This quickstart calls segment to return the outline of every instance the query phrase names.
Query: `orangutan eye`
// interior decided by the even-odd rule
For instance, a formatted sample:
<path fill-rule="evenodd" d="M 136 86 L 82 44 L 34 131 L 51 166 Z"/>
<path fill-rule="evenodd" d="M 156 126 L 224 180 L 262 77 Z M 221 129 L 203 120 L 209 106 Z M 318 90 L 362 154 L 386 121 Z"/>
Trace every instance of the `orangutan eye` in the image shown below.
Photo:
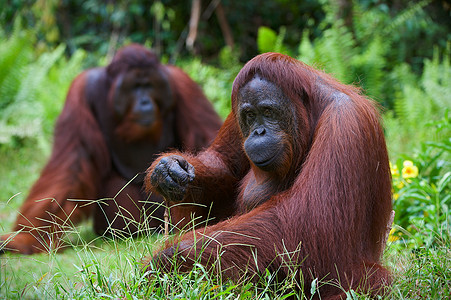
<path fill-rule="evenodd" d="M 273 116 L 273 111 L 269 108 L 265 108 L 263 112 L 263 115 L 268 118 L 272 118 Z"/>
<path fill-rule="evenodd" d="M 247 111 L 246 114 L 246 118 L 248 122 L 251 121 L 253 121 L 255 119 L 256 115 L 255 113 L 251 111 Z"/>

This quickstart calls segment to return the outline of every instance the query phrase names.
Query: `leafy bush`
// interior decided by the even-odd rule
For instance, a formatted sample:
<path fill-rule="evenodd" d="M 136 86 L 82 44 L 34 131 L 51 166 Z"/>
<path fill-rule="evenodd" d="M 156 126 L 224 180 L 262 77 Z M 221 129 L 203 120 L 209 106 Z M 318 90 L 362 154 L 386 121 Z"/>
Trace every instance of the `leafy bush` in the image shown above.
<path fill-rule="evenodd" d="M 220 61 L 220 67 L 216 67 L 209 65 L 203 64 L 199 58 L 181 61 L 177 65 L 190 75 L 190 77 L 200 85 L 207 97 L 213 104 L 215 109 L 224 120 L 231 110 L 231 97 L 230 99 L 233 81 L 242 66 L 238 61 L 237 55 L 227 47 L 224 47 L 219 55 Z"/>
<path fill-rule="evenodd" d="M 81 61 L 85 58 L 83 52 L 79 51 L 68 60 L 63 56 L 65 48 L 64 44 L 59 46 L 49 53 L 35 54 L 34 47 L 33 30 L 22 30 L 18 21 L 15 28 L 10 37 L 6 37 L 5 33 L 0 30 L 0 145 L 6 145 L 13 146 L 25 139 L 35 139 L 43 149 L 48 149 L 48 133 L 52 131 L 54 120 L 59 113 L 64 102 L 66 92 L 72 79 L 80 72 Z"/>
<path fill-rule="evenodd" d="M 431 131 L 427 124 L 432 121 L 438 121 L 446 109 L 451 109 L 451 42 L 446 52 L 441 58 L 436 50 L 433 59 L 424 61 L 424 67 L 423 72 L 420 78 L 414 75 L 410 68 L 407 64 L 398 65 L 388 77 L 394 84 L 393 103 L 394 101 L 394 110 L 389 112 L 385 116 L 386 130 L 386 134 L 389 141 L 389 149 L 392 155 L 397 155 L 410 150 L 423 141 L 437 141 L 451 135 L 451 128 L 443 128 L 439 131 Z"/>
<path fill-rule="evenodd" d="M 407 244 L 424 245 L 431 246 L 437 242 L 437 237 L 443 237 L 442 233 L 449 237 L 451 230 L 451 217 L 450 213 L 451 201 L 451 137 L 449 136 L 438 142 L 426 142 L 422 144 L 421 150 L 417 155 L 400 157 L 392 167 L 394 199 L 395 221 L 399 228 L 398 232 L 392 236 L 392 240 L 402 237 Z M 439 132 L 451 129 L 451 121 L 446 110 L 445 116 L 438 122 L 433 123 Z"/>

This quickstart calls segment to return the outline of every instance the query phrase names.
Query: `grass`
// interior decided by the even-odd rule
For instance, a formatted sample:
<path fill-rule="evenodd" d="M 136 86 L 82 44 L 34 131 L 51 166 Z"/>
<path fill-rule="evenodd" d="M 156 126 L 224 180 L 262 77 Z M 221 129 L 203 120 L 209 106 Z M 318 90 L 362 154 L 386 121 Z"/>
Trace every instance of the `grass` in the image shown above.
<path fill-rule="evenodd" d="M 135 275 L 142 276 L 139 271 L 141 257 L 146 253 L 152 241 L 147 242 L 131 240 L 119 241 L 103 240 L 96 243 L 91 240 L 79 245 L 74 245 L 68 250 L 61 253 L 41 254 L 26 256 L 7 254 L 1 258 L 2 269 L 0 276 L 0 298 L 11 299 L 19 299 L 23 298 L 38 299 L 71 298 L 88 298 L 96 299 L 103 295 L 125 296 L 127 292 L 135 292 L 136 286 L 130 286 L 131 282 L 136 282 Z"/>
<path fill-rule="evenodd" d="M 243 281 L 238 283 L 224 282 L 218 276 L 211 276 L 199 265 L 190 274 L 157 274 L 149 281 L 141 271 L 141 258 L 153 251 L 162 237 L 149 237 L 116 241 L 95 237 L 90 229 L 89 223 L 78 228 L 78 242 L 62 253 L 40 254 L 29 256 L 8 254 L 1 257 L 0 288 L 0 299 L 100 299 L 144 299 L 283 299 L 291 290 L 291 283 L 287 282 L 274 288 L 270 283 L 266 288 L 258 288 L 254 285 Z M 447 236 L 442 238 L 443 243 L 431 248 L 421 247 L 414 249 L 400 243 L 389 245 L 384 256 L 385 263 L 392 271 L 394 282 L 385 299 L 447 299 L 451 293 L 451 257 L 448 231 Z M 352 299 L 365 299 L 364 295 L 354 294 Z M 267 280 L 271 274 L 267 274 Z"/>
<path fill-rule="evenodd" d="M 406 245 L 402 240 L 389 246 L 384 256 L 387 265 L 392 270 L 394 281 L 387 299 L 449 299 L 451 292 L 451 257 L 450 228 L 441 232 L 435 234 L 438 242 L 433 245 L 428 246 L 424 244 L 420 245 Z"/>
<path fill-rule="evenodd" d="M 8 254 L 0 256 L 0 299 L 177 299 L 284 299 L 291 291 L 293 284 L 289 280 L 279 285 L 268 283 L 261 288 L 243 280 L 237 283 L 225 282 L 219 276 L 210 276 L 199 264 L 190 274 L 154 274 L 150 282 L 141 271 L 141 261 L 143 257 L 152 253 L 164 238 L 160 236 L 148 236 L 137 239 L 114 240 L 96 236 L 93 232 L 90 222 L 77 226 L 66 239 L 70 245 L 65 252 L 27 256 Z M 384 255 L 384 264 L 392 271 L 394 282 L 385 298 L 390 299 L 447 299 L 451 293 L 451 247 L 450 228 L 444 228 L 441 232 L 435 233 L 435 244 L 428 244 L 406 235 L 406 239 L 390 242 Z M 18 209 L 31 185 L 38 175 L 47 158 L 44 152 L 27 145 L 15 151 L 2 151 L 0 158 L 0 234 L 10 230 Z M 350 299 L 364 299 L 365 295 L 350 293 Z M 272 282 L 271 274 L 265 274 L 263 281 Z M 420 234 L 425 228 L 416 228 Z"/>
<path fill-rule="evenodd" d="M 32 184 L 38 177 L 47 157 L 39 148 L 31 146 L 19 147 L 17 149 L 3 148 L 0 144 L 0 231 L 10 230 L 10 226 L 15 219 L 15 213 L 25 199 L 26 195 Z"/>

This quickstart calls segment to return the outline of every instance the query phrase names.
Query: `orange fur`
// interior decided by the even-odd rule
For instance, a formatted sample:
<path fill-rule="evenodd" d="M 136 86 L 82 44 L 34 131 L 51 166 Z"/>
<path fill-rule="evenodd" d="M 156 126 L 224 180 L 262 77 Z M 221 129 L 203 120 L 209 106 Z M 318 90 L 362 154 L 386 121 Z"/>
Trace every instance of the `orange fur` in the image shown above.
<path fill-rule="evenodd" d="M 146 262 L 165 270 L 169 269 L 174 255 L 182 271 L 190 269 L 196 260 L 209 267 L 214 266 L 228 278 L 237 279 L 245 272 L 249 275 L 264 274 L 265 268 L 278 274 L 278 278 L 284 278 L 295 272 L 298 280 L 303 279 L 307 288 L 315 278 L 339 283 L 345 291 L 351 288 L 378 294 L 390 280 L 389 272 L 380 265 L 385 230 L 391 209 L 391 182 L 387 150 L 378 112 L 374 103 L 360 94 L 358 88 L 340 83 L 328 75 L 287 56 L 274 53 L 267 53 L 256 57 L 246 64 L 235 79 L 232 92 L 232 111 L 210 147 L 196 156 L 180 154 L 195 168 L 195 177 L 184 198 L 183 203 L 201 203 L 211 207 L 212 216 L 224 221 L 188 233 L 169 243 Z M 238 93 L 256 74 L 278 86 L 291 101 L 296 113 L 297 127 L 292 129 L 292 152 L 286 156 L 286 162 L 280 168 L 289 168 L 283 174 L 289 174 L 285 180 L 275 181 L 269 200 L 248 212 L 242 206 L 240 194 L 251 178 L 272 180 L 272 175 L 250 166 L 245 153 L 236 114 Z M 321 298 L 339 299 L 345 297 L 342 291 L 329 283 L 320 288 Z M 150 185 L 149 177 L 160 156 L 148 170 L 146 181 L 148 191 L 154 189 Z M 188 212 L 179 212 L 175 221 L 191 218 Z M 216 264 L 219 255 L 220 263 Z"/>
<path fill-rule="evenodd" d="M 179 68 L 160 64 L 155 54 L 140 45 L 132 44 L 121 49 L 107 67 L 91 69 L 83 72 L 74 80 L 69 90 L 64 108 L 56 123 L 52 154 L 21 208 L 13 229 L 14 233 L 1 237 L 4 241 L 11 239 L 5 248 L 25 254 L 47 251 L 61 247 L 59 237 L 71 226 L 94 214 L 94 225 L 97 232 L 101 234 L 111 225 L 116 229 L 134 234 L 138 231 L 136 223 L 143 222 L 142 215 L 144 209 L 155 218 L 150 218 L 148 227 L 156 227 L 160 225 L 164 210 L 142 201 L 161 203 L 162 199 L 156 195 L 146 197 L 142 191 L 142 176 L 134 177 L 141 174 L 159 152 L 177 148 L 195 152 L 206 146 L 214 137 L 222 122 L 198 85 L 193 81 Z M 137 81 L 142 79 L 149 73 L 162 85 L 153 87 L 166 91 L 172 97 L 162 97 L 162 103 L 168 103 L 168 107 L 156 112 L 156 120 L 151 128 L 135 123 L 130 109 L 126 110 L 122 121 L 113 112 L 112 98 L 118 91 L 116 87 L 123 73 Z M 105 218 L 113 220 L 118 212 L 125 216 L 109 225 Z M 96 204 L 90 205 L 100 198 L 107 198 L 98 203 L 105 203 L 102 208 Z M 135 220 L 135 224 L 125 224 L 127 219 Z M 122 194 L 116 195 L 129 181 Z"/>

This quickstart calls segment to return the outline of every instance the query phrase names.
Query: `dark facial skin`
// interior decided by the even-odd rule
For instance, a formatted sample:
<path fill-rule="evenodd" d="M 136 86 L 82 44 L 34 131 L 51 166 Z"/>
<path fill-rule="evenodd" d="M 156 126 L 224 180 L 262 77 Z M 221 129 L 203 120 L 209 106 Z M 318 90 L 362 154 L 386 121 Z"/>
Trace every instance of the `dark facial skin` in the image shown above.
<path fill-rule="evenodd" d="M 116 115 L 119 119 L 130 113 L 134 121 L 141 126 L 151 126 L 158 117 L 158 115 L 166 110 L 173 105 L 172 101 L 172 97 L 166 76 L 157 70 L 150 71 L 137 70 L 135 69 L 118 78 L 116 84 L 115 95 L 113 99 L 113 103 Z"/>
<path fill-rule="evenodd" d="M 239 124 L 244 138 L 244 149 L 251 162 L 261 170 L 276 174 L 282 177 L 286 174 L 286 163 L 281 162 L 292 160 L 289 151 L 295 123 L 292 103 L 277 86 L 267 80 L 256 77 L 244 86 L 239 93 L 237 111 Z M 176 202 L 182 201 L 188 186 L 195 178 L 195 168 L 181 156 L 173 155 L 162 159 L 156 166 L 151 176 L 151 184 L 166 198 Z M 266 200 L 269 195 L 278 188 L 272 186 L 278 181 L 267 181 L 258 188 L 269 192 L 268 195 L 256 192 L 255 188 L 258 184 L 252 181 L 244 193 L 245 202 L 249 203 L 249 208 L 253 207 Z"/>
<path fill-rule="evenodd" d="M 291 103 L 282 90 L 272 83 L 259 77 L 255 77 L 244 86 L 240 91 L 238 99 L 239 103 L 237 113 L 241 130 L 245 139 L 244 144 L 244 148 L 249 159 L 255 166 L 264 171 L 270 171 L 274 170 L 280 165 L 288 146 L 287 139 L 288 133 L 292 132 L 294 127 L 294 123 L 292 119 Z"/>

